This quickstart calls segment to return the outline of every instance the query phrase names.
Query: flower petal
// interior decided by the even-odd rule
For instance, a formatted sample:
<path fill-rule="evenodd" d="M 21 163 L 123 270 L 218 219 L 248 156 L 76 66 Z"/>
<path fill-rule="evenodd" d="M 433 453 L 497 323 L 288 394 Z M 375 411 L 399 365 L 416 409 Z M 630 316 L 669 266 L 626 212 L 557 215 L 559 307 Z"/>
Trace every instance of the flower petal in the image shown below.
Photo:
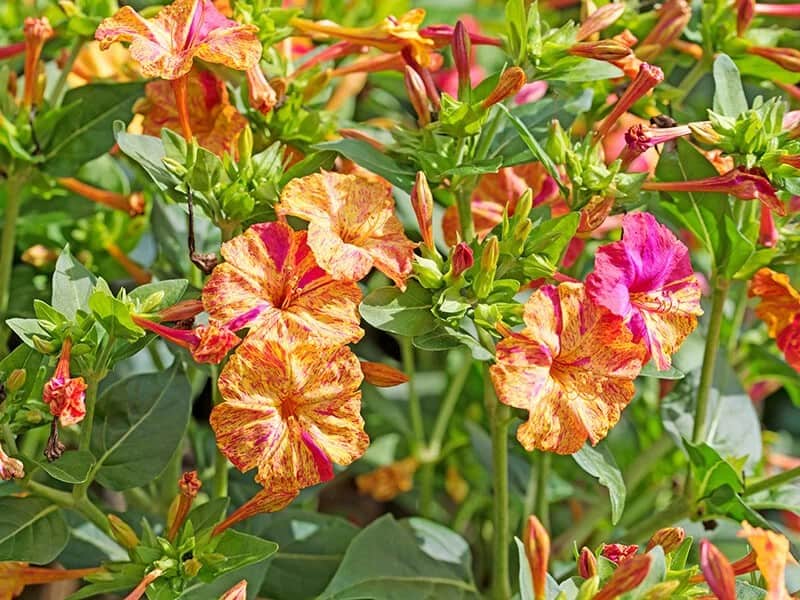
<path fill-rule="evenodd" d="M 800 312 L 800 293 L 791 284 L 789 278 L 786 274 L 774 271 L 768 268 L 762 268 L 754 276 L 751 282 L 749 292 L 749 297 L 758 297 L 761 301 L 755 311 L 758 317 L 767 324 L 769 336 L 775 338 L 790 324 Z"/>

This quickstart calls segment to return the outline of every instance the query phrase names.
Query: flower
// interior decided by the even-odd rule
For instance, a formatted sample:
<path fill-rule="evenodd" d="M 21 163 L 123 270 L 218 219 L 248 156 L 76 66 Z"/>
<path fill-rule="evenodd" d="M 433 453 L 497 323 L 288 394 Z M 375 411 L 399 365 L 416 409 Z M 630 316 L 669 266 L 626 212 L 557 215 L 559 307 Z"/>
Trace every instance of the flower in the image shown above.
<path fill-rule="evenodd" d="M 227 529 L 236 524 L 253 516 L 264 513 L 276 512 L 288 506 L 291 502 L 298 494 L 297 490 L 283 490 L 275 488 L 267 490 L 261 490 L 227 517 L 227 518 L 216 526 L 212 532 L 212 536 L 219 535 Z"/>
<path fill-rule="evenodd" d="M 171 541 L 174 540 L 180 528 L 183 524 L 202 485 L 196 471 L 190 471 L 183 474 L 179 480 L 179 494 L 176 499 L 174 511 L 171 508 L 168 520 L 168 530 L 167 539 Z"/>
<path fill-rule="evenodd" d="M 402 224 L 394 213 L 394 202 L 389 186 L 369 181 L 354 175 L 325 172 L 291 180 L 284 188 L 276 212 L 280 215 L 291 215 L 308 221 L 308 243 L 319 265 L 336 280 L 357 281 L 366 276 L 373 266 L 397 283 L 401 289 L 405 289 L 405 281 L 411 272 L 413 249 L 417 246 L 405 236 Z"/>
<path fill-rule="evenodd" d="M 225 152 L 233 155 L 238 137 L 247 125 L 247 121 L 230 102 L 225 83 L 209 71 L 201 70 L 194 70 L 188 75 L 187 90 L 187 105 L 191 130 L 201 146 L 220 156 Z M 145 84 L 145 98 L 138 101 L 134 107 L 134 112 L 144 115 L 142 130 L 144 134 L 159 137 L 162 129 L 167 128 L 178 131 L 181 126 L 180 118 L 171 87 L 167 81 L 156 80 Z"/>
<path fill-rule="evenodd" d="M 367 473 L 357 476 L 355 480 L 359 493 L 368 495 L 378 502 L 389 502 L 401 494 L 410 491 L 413 487 L 413 477 L 419 466 L 419 462 L 411 456 L 404 459 L 382 467 Z"/>
<path fill-rule="evenodd" d="M 426 14 L 424 9 L 417 8 L 409 11 L 399 18 L 391 16 L 385 18 L 380 23 L 370 27 L 344 27 L 330 21 L 316 21 L 300 18 L 291 19 L 290 24 L 303 33 L 324 39 L 330 37 L 344 40 L 352 44 L 368 46 L 389 53 L 407 50 L 416 62 L 423 66 L 429 66 L 431 53 L 435 48 L 434 40 L 420 36 L 418 29 Z"/>
<path fill-rule="evenodd" d="M 391 387 L 408 382 L 409 378 L 406 374 L 391 366 L 386 364 L 368 361 L 360 361 L 361 368 L 365 381 L 377 387 Z"/>
<path fill-rule="evenodd" d="M 622 16 L 626 7 L 624 3 L 611 2 L 602 6 L 591 13 L 583 22 L 577 32 L 575 38 L 576 43 L 582 41 L 605 29 L 611 25 Z"/>
<path fill-rule="evenodd" d="M 176 344 L 190 351 L 194 360 L 199 363 L 216 364 L 220 363 L 230 351 L 239 344 L 240 338 L 235 334 L 236 330 L 246 326 L 259 315 L 259 311 L 255 309 L 246 315 L 245 323 L 236 320 L 233 324 L 221 325 L 215 324 L 201 325 L 191 329 L 181 329 L 169 327 L 137 315 L 132 315 L 132 319 L 135 324 L 156 334 L 166 340 Z"/>
<path fill-rule="evenodd" d="M 767 583 L 767 591 L 766 600 L 790 600 L 791 598 L 785 586 L 785 569 L 787 562 L 797 563 L 790 552 L 789 540 L 784 536 L 772 531 L 750 526 L 747 522 L 742 522 L 742 529 L 736 536 L 746 538 L 748 543 L 753 549 L 756 555 L 756 562 L 759 570 Z"/>
<path fill-rule="evenodd" d="M 616 569 L 610 578 L 599 592 L 593 598 L 593 600 L 613 600 L 632 590 L 642 583 L 650 570 L 652 559 L 651 555 L 647 554 L 643 554 L 632 557 Z"/>
<path fill-rule="evenodd" d="M 772 62 L 789 71 L 796 72 L 800 72 L 800 50 L 793 48 L 773 47 L 749 46 L 746 51 L 751 54 L 764 58 Z"/>
<path fill-rule="evenodd" d="M 666 527 L 655 532 L 648 542 L 645 551 L 648 552 L 656 546 L 661 546 L 664 552 L 668 553 L 673 551 L 680 547 L 686 537 L 686 533 L 684 529 L 680 527 Z"/>
<path fill-rule="evenodd" d="M 736 596 L 735 587 L 735 573 L 729 561 L 712 543 L 705 539 L 700 541 L 700 566 L 702 575 L 713 594 L 720 600 L 735 600 Z"/>
<path fill-rule="evenodd" d="M 355 283 L 334 280 L 319 267 L 308 245 L 306 232 L 295 232 L 287 224 L 274 222 L 254 225 L 245 232 L 222 245 L 221 252 L 226 261 L 215 267 L 203 290 L 203 303 L 211 318 L 220 322 L 228 322 L 257 309 L 259 315 L 249 323 L 250 335 L 266 336 L 286 340 L 310 338 L 328 344 L 344 344 L 357 341 L 364 335 L 359 324 L 358 305 L 361 299 L 361 292 Z"/>
<path fill-rule="evenodd" d="M 636 555 L 639 549 L 638 545 L 628 545 L 615 543 L 613 544 L 603 544 L 601 551 L 601 555 L 617 565 L 621 564 L 625 561 Z"/>
<path fill-rule="evenodd" d="M 145 204 L 142 192 L 135 192 L 131 194 L 122 194 L 97 188 L 72 177 L 61 177 L 56 179 L 60 186 L 91 201 L 109 208 L 126 212 L 132 217 L 144 214 Z"/>
<path fill-rule="evenodd" d="M 130 61 L 130 53 L 121 43 L 115 43 L 108 47 L 106 51 L 101 50 L 99 42 L 91 41 L 84 44 L 75 61 L 68 77 L 68 81 L 71 87 L 78 87 L 99 80 L 122 82 L 133 81 L 140 78 L 139 74 Z"/>
<path fill-rule="evenodd" d="M 614 314 L 624 318 L 634 335 L 634 342 L 642 341 L 660 370 L 668 369 L 671 364 L 670 355 L 674 353 L 683 341 L 697 327 L 697 317 L 703 313 L 700 304 L 701 290 L 699 282 L 692 269 L 688 248 L 674 236 L 668 228 L 660 224 L 648 213 L 631 213 L 623 218 L 624 239 L 600 247 L 596 253 L 595 270 L 586 279 L 586 289 L 590 298 Z"/>
<path fill-rule="evenodd" d="M 234 586 L 225 592 L 220 598 L 220 600 L 247 600 L 247 580 L 242 580 Z"/>
<path fill-rule="evenodd" d="M 70 378 L 70 359 L 72 344 L 71 338 L 66 338 L 63 343 L 60 356 L 55 370 L 51 378 L 45 384 L 43 390 L 43 400 L 50 408 L 51 414 L 59 420 L 61 425 L 65 427 L 78 423 L 84 418 L 86 411 L 84 402 L 85 396 L 86 384 L 83 377 Z"/>
<path fill-rule="evenodd" d="M 624 92 L 614 105 L 611 111 L 598 128 L 595 139 L 599 140 L 603 138 L 622 115 L 641 98 L 648 93 L 657 85 L 663 81 L 664 77 L 664 73 L 659 67 L 643 62 L 639 68 L 638 72 Z"/>
<path fill-rule="evenodd" d="M 532 581 L 535 600 L 544 600 L 547 596 L 547 575 L 550 553 L 550 538 L 548 533 L 536 516 L 531 515 L 526 522 L 524 546 Z"/>
<path fill-rule="evenodd" d="M 246 73 L 248 83 L 249 97 L 249 101 L 252 107 L 263 114 L 269 113 L 277 102 L 277 93 L 272 87 L 266 79 L 260 65 L 256 64 L 248 69 Z"/>
<path fill-rule="evenodd" d="M 102 571 L 102 567 L 69 570 L 37 567 L 30 567 L 26 562 L 0 562 L 0 599 L 9 600 L 21 594 L 27 585 L 35 585 L 61 581 L 65 581 L 84 578 Z"/>
<path fill-rule="evenodd" d="M 186 75 L 190 70 L 195 58 L 212 63 L 219 63 L 230 68 L 244 71 L 256 64 L 261 57 L 262 47 L 256 35 L 257 29 L 254 25 L 243 25 L 224 17 L 215 7 L 211 0 L 176 0 L 171 4 L 161 9 L 153 19 L 145 19 L 129 6 L 124 6 L 113 16 L 103 20 L 94 35 L 104 50 L 117 41 L 129 42 L 131 56 L 139 65 L 143 76 L 174 80 Z"/>
<path fill-rule="evenodd" d="M 26 17 L 23 28 L 25 43 L 24 86 L 22 107 L 30 108 L 36 103 L 39 92 L 39 70 L 41 53 L 46 41 L 53 37 L 54 31 L 47 17 L 36 18 L 32 17 Z"/>
<path fill-rule="evenodd" d="M 596 444 L 620 418 L 621 411 L 635 395 L 633 381 L 640 371 L 645 353 L 641 345 L 635 343 L 622 318 L 589 301 L 583 285 L 576 283 L 562 283 L 558 287 L 547 285 L 536 290 L 525 304 L 524 315 L 525 328 L 519 333 L 506 330 L 496 349 L 496 364 L 490 368 L 493 384 L 501 402 L 514 407 L 528 409 L 529 419 L 517 429 L 517 438 L 528 451 L 536 449 L 564 454 L 576 453 L 587 439 Z"/>
<path fill-rule="evenodd" d="M 25 475 L 23 463 L 17 459 L 11 458 L 3 451 L 2 447 L 0 447 L 0 480 L 7 481 L 14 479 L 22 479 Z"/>
<path fill-rule="evenodd" d="M 658 12 L 658 20 L 638 46 L 636 53 L 640 59 L 648 61 L 654 60 L 675 41 L 679 39 L 683 31 L 689 22 L 692 14 L 691 8 L 685 0 L 669 0 L 664 2 Z"/>
<path fill-rule="evenodd" d="M 630 127 L 624 134 L 625 144 L 622 152 L 619 157 L 622 161 L 623 168 L 627 168 L 638 157 L 650 149 L 660 144 L 690 135 L 692 132 L 689 125 L 662 128 L 652 127 L 645 127 L 640 122 Z"/>
<path fill-rule="evenodd" d="M 474 262 L 474 256 L 472 248 L 466 242 L 460 242 L 454 247 L 450 261 L 451 264 L 449 274 L 452 279 L 456 279 L 473 266 Z"/>
<path fill-rule="evenodd" d="M 800 293 L 791 284 L 787 275 L 767 268 L 761 268 L 754 276 L 751 282 L 749 292 L 749 297 L 758 297 L 761 301 L 755 311 L 757 316 L 766 323 L 769 336 L 775 339 L 779 349 L 783 352 L 788 363 L 800 372 Z"/>
<path fill-rule="evenodd" d="M 285 340 L 276 341 L 268 338 L 250 338 L 242 345 L 223 370 L 218 382 L 223 402 L 214 407 L 210 419 L 220 450 L 242 472 L 257 468 L 256 480 L 270 493 L 291 498 L 303 488 L 330 480 L 334 476 L 333 463 L 348 465 L 363 454 L 369 442 L 360 413 L 362 375 L 358 360 L 347 346 L 326 347 L 304 343 L 290 344 Z"/>

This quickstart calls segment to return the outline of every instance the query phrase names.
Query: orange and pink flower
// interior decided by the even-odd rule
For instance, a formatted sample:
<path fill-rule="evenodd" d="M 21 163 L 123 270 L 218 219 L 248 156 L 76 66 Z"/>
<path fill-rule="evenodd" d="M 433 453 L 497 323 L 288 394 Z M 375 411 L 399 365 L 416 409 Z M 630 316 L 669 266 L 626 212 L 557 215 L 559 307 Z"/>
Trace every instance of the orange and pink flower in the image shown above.
<path fill-rule="evenodd" d="M 358 359 L 347 346 L 327 347 L 302 343 L 294 345 L 265 338 L 252 338 L 247 340 L 231 358 L 219 378 L 219 388 L 224 401 L 215 407 L 210 418 L 219 448 L 240 471 L 257 470 L 256 480 L 263 485 L 268 494 L 276 494 L 289 500 L 302 489 L 331 479 L 334 475 L 333 464 L 348 465 L 363 454 L 369 443 L 360 412 L 362 374 Z"/>
<path fill-rule="evenodd" d="M 742 529 L 737 535 L 742 538 L 746 538 L 748 543 L 753 549 L 757 566 L 767 584 L 767 591 L 766 600 L 790 600 L 791 598 L 785 583 L 785 570 L 787 562 L 797 563 L 790 552 L 790 545 L 788 539 L 784 536 L 774 532 L 751 526 L 746 522 L 742 522 Z"/>
<path fill-rule="evenodd" d="M 496 346 L 496 365 L 491 367 L 491 376 L 500 401 L 510 406 L 529 410 L 528 420 L 517 429 L 517 438 L 528 451 L 536 449 L 563 454 L 576 453 L 588 439 L 594 444 L 603 439 L 620 418 L 621 412 L 634 396 L 633 381 L 640 371 L 646 354 L 642 345 L 634 342 L 622 318 L 591 302 L 581 283 L 563 283 L 556 287 L 548 284 L 535 291 L 525 305 L 524 318 L 525 327 L 520 333 L 504 330 L 504 337 Z"/>
<path fill-rule="evenodd" d="M 319 265 L 337 281 L 357 281 L 366 276 L 374 266 L 404 290 L 407 277 L 411 274 L 413 250 L 417 246 L 406 237 L 401 223 L 394 213 L 395 207 L 390 185 L 369 181 L 358 176 L 327 172 L 291 180 L 283 190 L 276 212 L 282 216 L 291 215 L 308 221 L 308 243 Z"/>
<path fill-rule="evenodd" d="M 311 339 L 330 344 L 344 344 L 357 341 L 363 336 L 357 307 L 361 299 L 361 293 L 356 283 L 334 280 L 318 265 L 307 242 L 307 232 L 294 232 L 287 224 L 275 222 L 254 225 L 245 232 L 222 245 L 221 252 L 226 261 L 214 269 L 203 290 L 203 302 L 206 310 L 215 321 L 226 323 L 253 311 L 258 313 L 248 324 L 250 335 L 267 336 L 286 341 Z"/>
<path fill-rule="evenodd" d="M 43 387 L 43 400 L 50 408 L 51 414 L 60 421 L 61 425 L 65 427 L 76 424 L 83 420 L 86 412 L 84 400 L 87 385 L 82 377 L 71 378 L 70 373 L 70 365 L 72 342 L 68 337 L 63 343 L 60 356 L 55 370 L 50 380 Z"/>
<path fill-rule="evenodd" d="M 623 240 L 602 246 L 597 252 L 594 271 L 586 279 L 587 293 L 592 300 L 625 320 L 634 335 L 634 341 L 642 342 L 660 370 L 667 369 L 671 364 L 671 356 L 683 341 L 697 326 L 697 317 L 703 313 L 700 306 L 701 290 L 700 285 L 691 265 L 688 248 L 674 236 L 668 228 L 660 224 L 648 213 L 632 213 L 623 218 Z"/>
<path fill-rule="evenodd" d="M 761 301 L 755 310 L 757 316 L 766 323 L 769 336 L 775 339 L 778 347 L 784 354 L 788 364 L 800 372 L 800 292 L 793 287 L 787 275 L 768 268 L 762 268 L 756 273 L 751 282 L 749 292 L 750 297 L 758 297 Z"/>

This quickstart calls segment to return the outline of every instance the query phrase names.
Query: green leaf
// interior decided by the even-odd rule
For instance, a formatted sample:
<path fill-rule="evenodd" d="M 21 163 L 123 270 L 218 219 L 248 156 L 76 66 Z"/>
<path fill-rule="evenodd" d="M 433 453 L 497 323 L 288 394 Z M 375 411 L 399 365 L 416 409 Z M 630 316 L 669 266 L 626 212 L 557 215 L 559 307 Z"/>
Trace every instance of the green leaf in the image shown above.
<path fill-rule="evenodd" d="M 384 287 L 373 291 L 362 302 L 359 308 L 362 317 L 371 325 L 382 330 L 406 336 L 415 336 L 431 330 L 436 327 L 437 321 L 431 311 L 433 304 L 431 293 L 415 281 L 409 281 L 404 292 L 393 286 Z"/>
<path fill-rule="evenodd" d="M 463 345 L 469 349 L 476 360 L 486 361 L 494 359 L 494 355 L 485 348 L 474 338 L 470 335 L 464 332 L 443 324 L 438 324 L 435 328 L 430 330 L 423 334 L 413 338 L 413 342 L 414 346 L 422 350 L 435 351 L 443 351 L 453 349 Z"/>
<path fill-rule="evenodd" d="M 547 218 L 535 224 L 526 242 L 524 255 L 537 254 L 543 256 L 552 264 L 559 264 L 564 252 L 575 235 L 580 222 L 580 213 L 572 212 L 560 217 L 554 218 Z"/>
<path fill-rule="evenodd" d="M 187 521 L 191 521 L 194 531 L 198 534 L 203 531 L 211 528 L 223 520 L 225 516 L 226 510 L 230 502 L 230 498 L 216 498 L 200 505 L 194 506 L 187 517 Z"/>
<path fill-rule="evenodd" d="M 219 157 L 205 148 L 198 147 L 196 158 L 187 176 L 187 183 L 195 190 L 202 193 L 211 192 L 217 183 L 224 178 L 228 179 L 223 173 L 223 164 Z"/>
<path fill-rule="evenodd" d="M 713 73 L 715 85 L 715 91 L 713 101 L 713 111 L 728 117 L 735 118 L 749 109 L 742 85 L 739 71 L 732 59 L 725 54 L 718 54 L 714 62 Z"/>
<path fill-rule="evenodd" d="M 277 552 L 279 546 L 273 542 L 228 528 L 220 535 L 214 538 L 212 553 L 224 556 L 224 560 L 220 562 L 214 559 L 212 569 L 213 576 L 208 579 L 214 579 L 228 572 L 242 568 L 251 564 L 262 562 Z M 209 564 L 202 553 L 198 555 L 199 561 Z"/>
<path fill-rule="evenodd" d="M 672 366 L 665 370 L 659 370 L 652 360 L 643 367 L 639 373 L 639 376 L 646 377 L 652 377 L 669 380 L 679 380 L 685 378 L 685 373 L 673 366 Z"/>
<path fill-rule="evenodd" d="M 722 265 L 723 271 L 725 276 L 731 278 L 745 265 L 755 250 L 754 243 L 743 234 L 740 229 L 730 216 L 724 214 L 724 225 L 726 237 L 726 250 L 724 263 Z"/>
<path fill-rule="evenodd" d="M 593 448 L 587 443 L 576 453 L 571 455 L 580 468 L 597 479 L 599 483 L 608 489 L 611 503 L 612 524 L 616 524 L 622 516 L 626 498 L 625 483 L 613 457 L 608 449 L 603 445 L 598 448 Z"/>
<path fill-rule="evenodd" d="M 91 447 L 92 452 L 97 458 L 97 480 L 103 485 L 117 491 L 124 490 L 146 484 L 162 472 L 180 444 L 189 421 L 191 406 L 191 391 L 187 378 L 174 367 L 165 372 L 139 374 L 119 381 L 107 388 L 98 400 L 95 425 Z"/>
<path fill-rule="evenodd" d="M 121 121 L 114 124 L 117 144 L 122 152 L 142 167 L 161 190 L 167 191 L 172 189 L 181 182 L 164 166 L 162 160 L 165 156 L 165 150 L 162 140 L 152 136 L 129 134 L 125 132 L 125 125 Z"/>
<path fill-rule="evenodd" d="M 535 600 L 533 586 L 532 578 L 527 556 L 523 542 L 515 536 L 514 539 L 518 552 L 519 574 L 518 572 L 519 588 L 519 596 L 520 600 Z"/>
<path fill-rule="evenodd" d="M 89 299 L 94 290 L 96 279 L 87 269 L 72 256 L 67 244 L 57 260 L 52 280 L 52 307 L 69 319 L 74 320 L 78 310 L 89 312 Z"/>
<path fill-rule="evenodd" d="M 414 182 L 415 174 L 399 166 L 393 159 L 378 151 L 368 143 L 359 140 L 347 139 L 333 141 L 317 144 L 315 148 L 321 150 L 332 150 L 351 160 L 370 171 L 383 177 L 396 186 L 404 190 L 410 190 Z"/>
<path fill-rule="evenodd" d="M 17 334 L 26 345 L 31 348 L 35 348 L 33 340 L 33 336 L 37 336 L 43 338 L 49 338 L 49 334 L 41 327 L 39 319 L 19 318 L 7 319 L 6 324 L 13 332 Z"/>
<path fill-rule="evenodd" d="M 321 595 L 319 600 L 354 600 L 368 598 L 379 598 L 387 600 L 416 600 L 420 598 L 435 598 L 439 600 L 479 598 L 470 570 L 471 559 L 468 544 L 459 536 L 443 526 L 419 518 L 398 522 L 390 515 L 385 515 L 372 523 L 354 538 L 332 581 Z"/>
<path fill-rule="evenodd" d="M 729 486 L 734 492 L 744 492 L 744 484 L 740 473 L 728 462 L 721 457 L 719 453 L 706 443 L 695 445 L 685 439 L 684 444 L 692 467 L 692 471 L 695 482 L 696 496 L 700 498 L 704 498 L 723 486 Z"/>
<path fill-rule="evenodd" d="M 145 306 L 148 312 L 157 312 L 173 305 L 181 300 L 188 286 L 188 281 L 184 279 L 173 279 L 146 284 L 139 286 L 128 293 L 128 298 L 142 304 L 153 298 L 160 300 L 152 306 Z"/>
<path fill-rule="evenodd" d="M 46 171 L 54 176 L 69 176 L 85 163 L 109 151 L 114 143 L 113 124 L 115 120 L 129 120 L 132 115 L 132 107 L 137 98 L 143 96 L 143 82 L 108 84 L 99 83 L 86 85 L 71 90 L 64 96 L 64 106 L 79 101 L 79 106 L 70 113 L 70 119 L 63 119 L 53 134 L 51 142 L 45 151 L 46 159 L 44 163 Z"/>
<path fill-rule="evenodd" d="M 144 336 L 144 330 L 134 323 L 131 316 L 129 307 L 124 303 L 110 295 L 105 290 L 98 290 L 89 297 L 89 307 L 110 337 L 128 340 L 134 340 Z"/>
<path fill-rule="evenodd" d="M 527 52 L 528 27 L 527 22 L 527 13 L 524 0 L 509 0 L 506 5 L 505 12 L 505 22 L 507 26 L 507 39 L 509 54 L 514 60 L 515 64 L 520 64 L 525 60 Z"/>
<path fill-rule="evenodd" d="M 318 596 L 330 582 L 351 541 L 360 530 L 340 517 L 299 510 L 289 509 L 278 513 L 262 515 L 244 522 L 243 527 L 248 533 L 275 541 L 279 546 L 278 552 L 269 563 L 267 575 L 261 589 L 261 595 L 276 600 L 301 600 Z"/>
<path fill-rule="evenodd" d="M 35 463 L 52 477 L 60 481 L 72 484 L 79 484 L 87 481 L 90 472 L 95 463 L 95 458 L 90 452 L 83 450 L 67 451 L 59 458 L 53 462 L 36 460 Z"/>
<path fill-rule="evenodd" d="M 56 559 L 68 542 L 69 532 L 67 524 L 58 507 L 46 500 L 35 497 L 20 498 L 4 497 L 0 499 L 0 561 L 20 561 L 38 564 L 46 564 Z"/>

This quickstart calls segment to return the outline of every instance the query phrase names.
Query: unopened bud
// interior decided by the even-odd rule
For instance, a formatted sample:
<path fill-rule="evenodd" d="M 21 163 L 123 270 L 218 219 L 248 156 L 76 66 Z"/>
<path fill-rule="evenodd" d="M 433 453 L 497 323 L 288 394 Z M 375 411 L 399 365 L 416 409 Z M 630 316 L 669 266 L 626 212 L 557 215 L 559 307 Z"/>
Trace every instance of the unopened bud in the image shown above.
<path fill-rule="evenodd" d="M 704 539 L 700 543 L 700 567 L 706 582 L 713 594 L 720 600 L 736 600 L 735 574 L 732 565 L 724 555 L 708 540 Z"/>
<path fill-rule="evenodd" d="M 5 388 L 8 392 L 13 393 L 20 390 L 25 384 L 27 376 L 27 372 L 23 369 L 17 369 L 12 370 L 5 382 Z"/>
<path fill-rule="evenodd" d="M 418 121 L 419 125 L 424 127 L 431 122 L 431 117 L 429 101 L 423 80 L 415 70 L 409 66 L 405 66 L 405 71 L 404 80 L 410 101 L 418 117 Z"/>
<path fill-rule="evenodd" d="M 579 589 L 578 593 L 574 600 L 591 600 L 596 596 L 600 583 L 600 577 L 596 575 L 585 580 Z"/>
<path fill-rule="evenodd" d="M 124 521 L 115 515 L 111 514 L 107 516 L 112 536 L 123 548 L 130 550 L 137 547 L 140 541 L 134 530 Z"/>
<path fill-rule="evenodd" d="M 709 121 L 701 121 L 697 122 L 691 122 L 688 125 L 693 137 L 700 143 L 711 145 L 715 145 L 719 143 L 721 139 L 720 135 L 713 127 Z"/>
<path fill-rule="evenodd" d="M 35 349 L 42 354 L 49 355 L 54 353 L 57 349 L 55 345 L 52 341 L 44 339 L 34 334 L 31 338 Z"/>
<path fill-rule="evenodd" d="M 557 164 L 564 164 L 566 161 L 566 154 L 569 150 L 571 146 L 569 138 L 557 118 L 553 119 L 550 124 L 548 137 L 546 141 L 546 152 L 553 160 Z"/>
<path fill-rule="evenodd" d="M 749 26 L 755 14 L 756 4 L 756 0 L 736 0 L 735 5 L 737 16 L 737 33 L 740 37 L 743 35 Z"/>
<path fill-rule="evenodd" d="M 594 553 L 587 547 L 583 547 L 580 552 L 577 564 L 577 569 L 580 576 L 585 579 L 588 579 L 597 575 L 598 573 L 598 568 L 597 559 Z"/>
<path fill-rule="evenodd" d="M 33 425 L 38 425 L 44 421 L 44 413 L 37 409 L 31 409 L 26 412 L 24 417 L 26 423 Z"/>
<path fill-rule="evenodd" d="M 676 550 L 683 542 L 686 536 L 685 529 L 678 527 L 667 527 L 659 530 L 650 538 L 645 551 L 648 552 L 656 546 L 661 546 L 665 554 Z"/>
<path fill-rule="evenodd" d="M 470 74 L 471 42 L 468 31 L 460 19 L 456 24 L 453 32 L 452 43 L 452 49 L 453 57 L 458 76 L 458 98 L 463 102 L 469 102 L 472 87 Z"/>
<path fill-rule="evenodd" d="M 364 376 L 364 380 L 377 387 L 391 387 L 408 382 L 409 378 L 406 374 L 399 370 L 386 364 L 368 361 L 360 361 L 362 372 Z"/>
<path fill-rule="evenodd" d="M 526 83 L 526 76 L 523 70 L 518 67 L 514 66 L 505 70 L 500 76 L 498 83 L 486 99 L 481 104 L 484 109 L 488 109 L 489 107 L 517 94 Z"/>
<path fill-rule="evenodd" d="M 575 56 L 608 62 L 619 61 L 628 58 L 632 53 L 631 49 L 622 42 L 612 39 L 605 39 L 594 42 L 580 42 L 575 44 L 569 48 L 568 52 Z"/>
<path fill-rule="evenodd" d="M 671 580 L 658 583 L 652 587 L 642 596 L 642 600 L 670 600 L 675 597 L 674 591 L 680 586 L 681 582 L 677 580 Z"/>
<path fill-rule="evenodd" d="M 746 49 L 748 53 L 756 55 L 775 63 L 788 71 L 796 72 L 800 72 L 800 50 L 792 48 L 752 46 Z"/>
<path fill-rule="evenodd" d="M 433 196 L 424 173 L 418 170 L 411 192 L 411 202 L 419 227 L 423 242 L 428 249 L 435 252 L 432 224 L 433 214 Z"/>
<path fill-rule="evenodd" d="M 474 257 L 472 248 L 464 242 L 460 242 L 454 248 L 451 259 L 451 263 L 450 274 L 452 278 L 458 278 L 467 270 L 473 266 L 474 262 Z"/>
<path fill-rule="evenodd" d="M 165 296 L 165 292 L 163 290 L 159 290 L 149 295 L 145 299 L 141 304 L 141 312 L 148 313 L 156 309 L 163 301 Z"/>
<path fill-rule="evenodd" d="M 478 298 L 485 298 L 491 293 L 493 286 L 499 254 L 499 242 L 497 237 L 493 235 L 486 240 L 482 252 L 480 260 L 480 270 L 475 279 L 473 286 L 475 293 Z"/>
<path fill-rule="evenodd" d="M 532 579 L 535 600 L 543 600 L 546 596 L 547 573 L 550 553 L 550 537 L 541 522 L 532 514 L 528 519 L 526 526 L 524 544 Z"/>
<path fill-rule="evenodd" d="M 238 159 L 240 167 L 243 168 L 250 164 L 253 147 L 253 135 L 252 130 L 248 124 L 242 131 L 239 136 L 237 141 Z"/>
<path fill-rule="evenodd" d="M 594 598 L 594 600 L 613 600 L 639 586 L 644 580 L 649 572 L 652 560 L 652 556 L 648 554 L 640 554 L 632 557 L 624 562 L 616 569 L 611 577 L 605 585 Z"/>
<path fill-rule="evenodd" d="M 576 41 L 581 41 L 605 29 L 615 22 L 622 15 L 625 10 L 625 3 L 621 2 L 611 2 L 601 7 L 590 14 L 581 25 L 576 35 Z"/>
<path fill-rule="evenodd" d="M 173 158 L 169 157 L 162 157 L 162 162 L 167 169 L 169 171 L 177 177 L 181 179 L 185 177 L 188 172 L 184 165 Z"/>
<path fill-rule="evenodd" d="M 434 290 L 441 288 L 443 284 L 443 276 L 436 262 L 433 260 L 421 257 L 415 255 L 412 264 L 412 274 L 420 283 L 424 288 Z"/>
<path fill-rule="evenodd" d="M 517 202 L 514 212 L 515 217 L 517 221 L 523 221 L 527 219 L 531 211 L 533 204 L 533 193 L 531 188 L 527 188 Z"/>
<path fill-rule="evenodd" d="M 82 13 L 80 9 L 76 6 L 74 2 L 67 0 L 59 0 L 59 6 L 67 17 L 70 18 L 80 16 Z"/>
<path fill-rule="evenodd" d="M 242 580 L 223 594 L 220 598 L 220 600 L 247 600 L 247 580 Z"/>

